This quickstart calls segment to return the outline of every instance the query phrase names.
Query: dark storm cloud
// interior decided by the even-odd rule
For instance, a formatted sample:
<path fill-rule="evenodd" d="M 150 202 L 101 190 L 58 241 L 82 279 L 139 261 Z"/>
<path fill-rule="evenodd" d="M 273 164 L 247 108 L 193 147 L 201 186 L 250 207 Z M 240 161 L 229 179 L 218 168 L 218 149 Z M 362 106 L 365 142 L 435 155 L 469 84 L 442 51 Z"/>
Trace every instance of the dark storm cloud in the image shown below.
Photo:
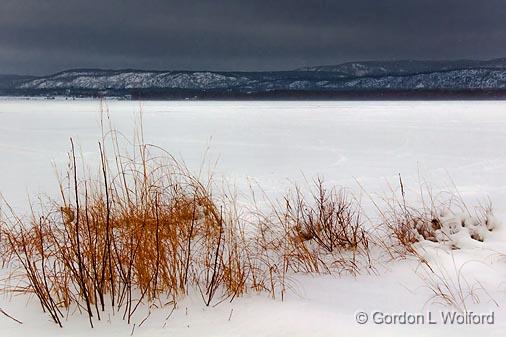
<path fill-rule="evenodd" d="M 58 0 L 0 0 L 0 73 L 45 73 L 75 67 L 243 70 L 288 69 L 306 65 L 333 64 L 352 60 L 401 59 L 411 58 L 420 59 L 490 58 L 506 56 L 506 3 L 502 0 L 369 0 L 340 1 L 264 0 L 165 1 L 157 0 Z"/>

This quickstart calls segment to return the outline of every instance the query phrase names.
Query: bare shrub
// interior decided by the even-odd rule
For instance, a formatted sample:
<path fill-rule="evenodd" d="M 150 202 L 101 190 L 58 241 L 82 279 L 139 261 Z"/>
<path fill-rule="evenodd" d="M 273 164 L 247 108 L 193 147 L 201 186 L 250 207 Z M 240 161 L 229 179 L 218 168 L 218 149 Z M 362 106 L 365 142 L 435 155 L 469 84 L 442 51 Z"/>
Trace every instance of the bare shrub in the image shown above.
<path fill-rule="evenodd" d="M 344 189 L 327 188 L 321 179 L 317 179 L 308 201 L 304 196 L 300 189 L 296 188 L 294 193 L 285 196 L 284 201 L 285 206 L 283 211 L 278 214 L 278 219 L 284 230 L 286 241 L 284 249 L 287 256 L 287 266 L 295 271 L 302 270 L 308 272 L 341 272 L 345 271 L 357 273 L 360 268 L 356 256 L 369 256 L 369 233 L 365 230 L 361 217 L 360 205 L 355 200 L 348 196 Z"/>

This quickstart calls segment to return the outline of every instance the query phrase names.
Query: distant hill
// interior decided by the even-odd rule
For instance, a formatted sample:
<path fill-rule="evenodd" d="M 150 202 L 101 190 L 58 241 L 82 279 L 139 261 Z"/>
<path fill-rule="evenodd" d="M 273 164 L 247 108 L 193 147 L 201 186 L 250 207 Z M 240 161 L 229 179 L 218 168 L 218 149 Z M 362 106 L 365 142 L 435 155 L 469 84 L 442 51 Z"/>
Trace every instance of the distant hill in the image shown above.
<path fill-rule="evenodd" d="M 393 75 L 408 75 L 431 72 L 436 72 L 456 70 L 483 69 L 489 69 L 502 70 L 506 69 L 506 58 L 485 61 L 462 60 L 448 61 L 428 61 L 408 60 L 386 61 L 376 61 L 354 62 L 345 63 L 337 65 L 306 67 L 297 70 L 308 71 L 331 72 L 337 73 L 344 77 L 384 76 Z"/>
<path fill-rule="evenodd" d="M 33 77 L 9 75 L 0 76 L 0 94 L 13 95 L 115 96 L 139 98 L 330 98 L 424 97 L 428 98 L 461 97 L 506 97 L 506 58 L 486 61 L 459 60 L 455 61 L 379 61 L 351 62 L 343 64 L 300 68 L 292 71 L 262 72 L 171 71 L 79 69 L 70 70 L 47 76 Z"/>

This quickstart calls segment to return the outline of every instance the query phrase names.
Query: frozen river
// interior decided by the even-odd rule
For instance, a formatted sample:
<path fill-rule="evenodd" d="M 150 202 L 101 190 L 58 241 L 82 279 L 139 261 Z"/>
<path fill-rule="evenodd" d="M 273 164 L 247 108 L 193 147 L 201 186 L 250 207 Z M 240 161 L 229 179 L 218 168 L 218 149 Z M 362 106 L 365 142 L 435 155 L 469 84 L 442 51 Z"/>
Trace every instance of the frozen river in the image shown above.
<path fill-rule="evenodd" d="M 208 163 L 218 162 L 214 171 L 242 189 L 252 181 L 273 194 L 284 189 L 289 182 L 310 180 L 318 175 L 325 177 L 326 181 L 353 188 L 357 188 L 357 180 L 369 191 L 384 189 L 387 181 L 394 182 L 400 173 L 408 186 L 415 185 L 421 180 L 426 180 L 437 189 L 444 189 L 454 183 L 463 195 L 473 197 L 490 196 L 493 201 L 506 200 L 506 102 L 208 102 L 142 102 L 108 101 L 107 105 L 115 127 L 130 137 L 142 111 L 146 142 L 159 145 L 184 161 L 193 170 L 199 169 L 204 161 Z M 100 101 L 0 100 L 0 192 L 13 203 L 23 202 L 27 196 L 42 192 L 51 194 L 56 193 L 54 164 L 62 169 L 66 163 L 70 137 L 75 138 L 90 163 L 96 158 L 97 144 L 100 137 Z M 506 209 L 496 201 L 499 212 Z"/>

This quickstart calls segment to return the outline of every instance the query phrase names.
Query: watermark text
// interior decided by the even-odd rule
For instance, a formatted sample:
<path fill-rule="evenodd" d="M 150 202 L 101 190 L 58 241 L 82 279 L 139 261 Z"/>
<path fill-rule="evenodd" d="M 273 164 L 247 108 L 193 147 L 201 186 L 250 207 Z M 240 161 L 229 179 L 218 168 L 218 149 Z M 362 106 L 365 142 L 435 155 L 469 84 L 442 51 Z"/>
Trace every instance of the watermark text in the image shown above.
<path fill-rule="evenodd" d="M 421 313 L 400 312 L 394 313 L 389 313 L 381 311 L 374 311 L 370 312 L 360 311 L 355 314 L 355 319 L 358 324 L 392 325 L 491 325 L 495 324 L 495 312 L 483 313 L 467 312 L 463 313 L 456 311 L 447 311 L 433 312 L 429 311 Z"/>

